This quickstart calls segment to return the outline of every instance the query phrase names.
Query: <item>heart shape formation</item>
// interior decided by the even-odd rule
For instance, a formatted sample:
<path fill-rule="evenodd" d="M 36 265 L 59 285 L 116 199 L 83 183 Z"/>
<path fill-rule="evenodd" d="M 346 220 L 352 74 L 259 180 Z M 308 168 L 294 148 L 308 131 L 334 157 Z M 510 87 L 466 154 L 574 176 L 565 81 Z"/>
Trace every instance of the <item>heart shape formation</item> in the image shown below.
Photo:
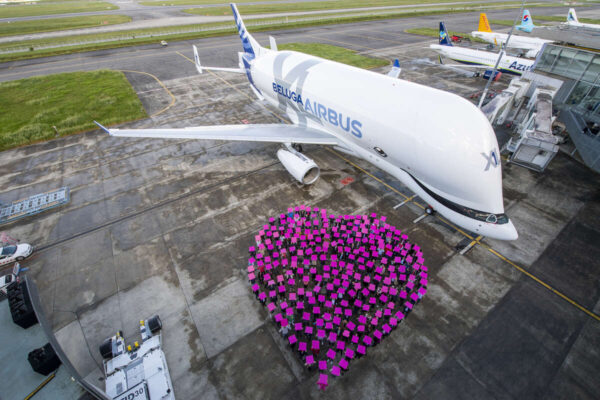
<path fill-rule="evenodd" d="M 328 385 L 328 373 L 338 377 L 347 370 L 354 359 L 364 356 L 370 346 L 375 346 L 399 324 L 427 292 L 427 272 L 419 245 L 411 244 L 400 230 L 386 223 L 386 217 L 374 214 L 336 216 L 316 207 L 298 206 L 270 219 L 255 236 L 256 246 L 249 246 L 248 278 L 256 298 L 265 306 L 289 344 L 308 369 L 316 367 L 321 371 L 318 382 L 322 390 Z"/>

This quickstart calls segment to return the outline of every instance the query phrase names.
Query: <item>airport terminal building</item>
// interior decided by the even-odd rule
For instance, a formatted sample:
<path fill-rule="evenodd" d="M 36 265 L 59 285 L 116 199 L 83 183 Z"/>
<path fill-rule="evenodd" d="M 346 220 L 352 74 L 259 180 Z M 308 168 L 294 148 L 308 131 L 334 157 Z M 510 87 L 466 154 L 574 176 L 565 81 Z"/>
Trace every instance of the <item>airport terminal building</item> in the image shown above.
<path fill-rule="evenodd" d="M 564 82 L 554 98 L 554 106 L 560 111 L 559 120 L 565 124 L 581 158 L 588 166 L 600 173 L 600 52 L 570 47 L 548 44 L 539 56 L 534 71 L 544 73 L 559 79 Z"/>

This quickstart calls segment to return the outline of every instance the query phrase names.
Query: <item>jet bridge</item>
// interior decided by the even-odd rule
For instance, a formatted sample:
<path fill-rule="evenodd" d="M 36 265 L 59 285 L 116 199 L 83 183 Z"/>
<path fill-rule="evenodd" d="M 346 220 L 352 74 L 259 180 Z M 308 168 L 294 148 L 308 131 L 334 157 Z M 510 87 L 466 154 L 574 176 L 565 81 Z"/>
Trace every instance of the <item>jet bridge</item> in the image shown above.
<path fill-rule="evenodd" d="M 559 149 L 558 143 L 560 139 L 552 133 L 552 127 L 555 117 L 552 116 L 552 98 L 555 92 L 551 90 L 543 88 L 536 88 L 526 108 L 527 112 L 523 121 L 519 127 L 520 136 L 516 138 L 510 138 L 506 148 L 513 153 L 508 161 L 540 172 L 544 171 L 547 166 L 557 153 Z"/>
<path fill-rule="evenodd" d="M 559 150 L 558 144 L 561 139 L 553 134 L 553 125 L 555 118 L 552 114 L 552 99 L 562 84 L 559 80 L 528 72 L 521 77 L 512 79 L 509 87 L 481 109 L 493 125 L 507 124 L 512 127 L 514 133 L 502 149 L 511 153 L 508 161 L 540 172 L 544 170 Z"/>

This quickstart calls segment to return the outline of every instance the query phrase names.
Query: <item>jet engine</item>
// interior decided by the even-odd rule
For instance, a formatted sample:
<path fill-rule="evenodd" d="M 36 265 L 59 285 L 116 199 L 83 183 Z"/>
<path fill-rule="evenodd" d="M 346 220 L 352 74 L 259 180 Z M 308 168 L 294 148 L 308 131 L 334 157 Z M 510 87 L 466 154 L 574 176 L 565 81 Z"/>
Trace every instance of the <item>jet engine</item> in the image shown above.
<path fill-rule="evenodd" d="M 298 181 L 304 184 L 312 184 L 317 180 L 320 174 L 320 170 L 316 163 L 311 159 L 298 152 L 290 147 L 286 149 L 279 149 L 277 152 L 277 157 L 289 173 Z"/>

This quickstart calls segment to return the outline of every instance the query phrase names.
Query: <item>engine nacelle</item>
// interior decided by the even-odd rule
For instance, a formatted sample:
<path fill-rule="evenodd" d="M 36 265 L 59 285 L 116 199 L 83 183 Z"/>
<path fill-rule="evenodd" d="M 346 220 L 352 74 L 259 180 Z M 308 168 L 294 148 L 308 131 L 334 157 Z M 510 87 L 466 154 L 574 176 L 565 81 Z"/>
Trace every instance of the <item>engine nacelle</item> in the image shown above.
<path fill-rule="evenodd" d="M 279 149 L 277 153 L 277 157 L 289 173 L 298 181 L 304 184 L 312 184 L 317 180 L 320 174 L 320 169 L 314 161 L 300 153 L 293 150 L 291 151 L 284 149 Z"/>

